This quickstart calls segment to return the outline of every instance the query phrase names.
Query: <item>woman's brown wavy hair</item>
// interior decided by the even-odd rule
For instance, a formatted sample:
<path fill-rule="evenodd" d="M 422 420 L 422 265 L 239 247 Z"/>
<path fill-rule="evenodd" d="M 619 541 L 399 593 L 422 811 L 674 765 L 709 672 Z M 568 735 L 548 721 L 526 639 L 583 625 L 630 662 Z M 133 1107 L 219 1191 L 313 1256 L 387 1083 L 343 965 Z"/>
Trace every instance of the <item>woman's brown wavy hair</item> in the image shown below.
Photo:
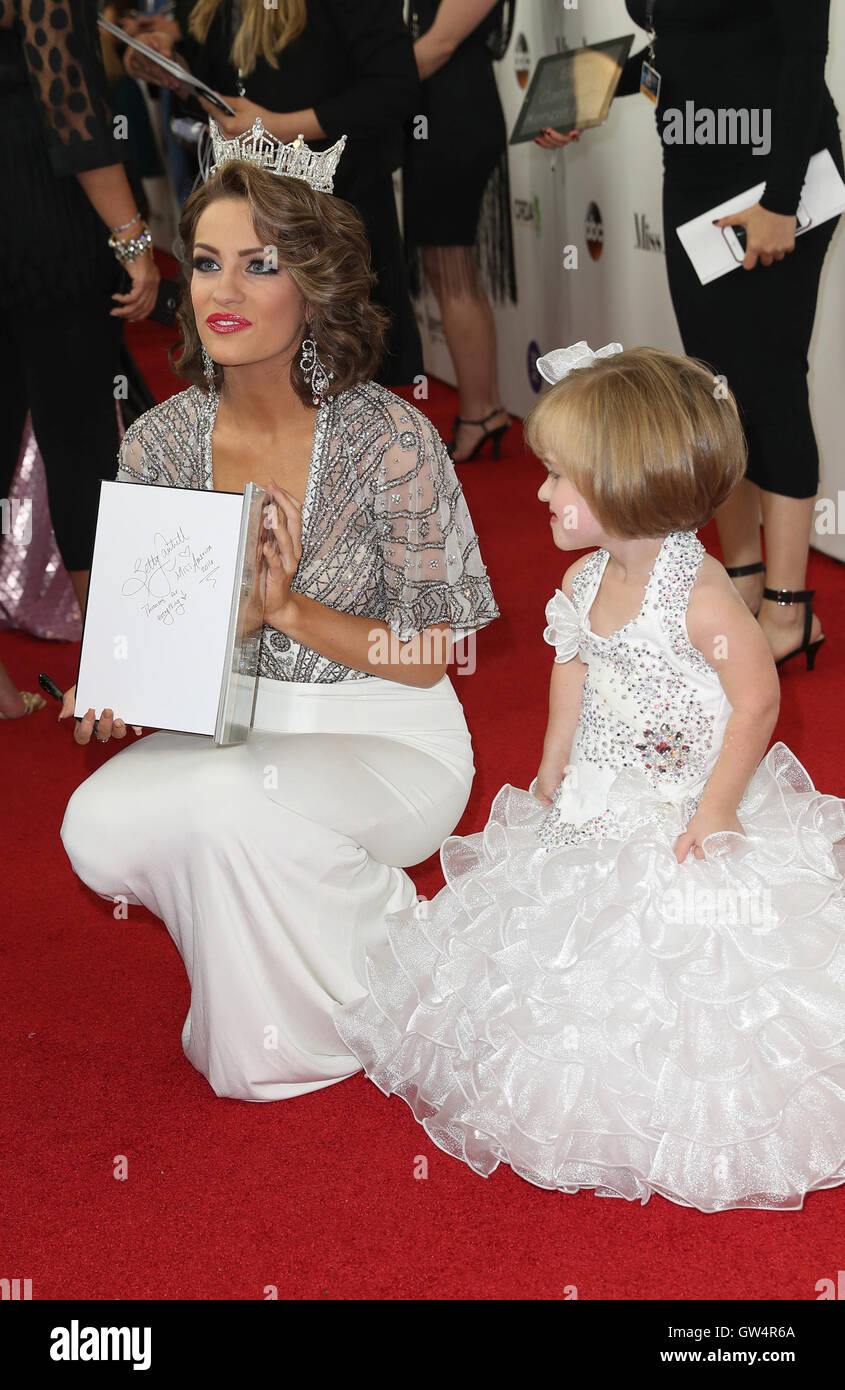
<path fill-rule="evenodd" d="M 170 351 L 170 363 L 181 378 L 200 387 L 207 387 L 190 290 L 195 233 L 200 216 L 216 200 L 239 197 L 248 202 L 258 242 L 268 250 L 275 248 L 279 268 L 287 270 L 311 310 L 307 335 L 315 338 L 319 360 L 334 374 L 327 393 L 334 396 L 347 388 L 373 379 L 383 357 L 388 314 L 370 298 L 375 276 L 370 267 L 370 248 L 362 221 L 351 204 L 330 194 L 314 191 L 301 179 L 277 175 L 238 159 L 225 164 L 187 198 L 179 225 L 183 283 L 177 322 L 182 338 Z M 291 364 L 291 381 L 300 399 L 309 404 L 313 394 L 304 379 L 297 351 Z M 223 369 L 215 364 L 215 387 L 221 388 Z"/>

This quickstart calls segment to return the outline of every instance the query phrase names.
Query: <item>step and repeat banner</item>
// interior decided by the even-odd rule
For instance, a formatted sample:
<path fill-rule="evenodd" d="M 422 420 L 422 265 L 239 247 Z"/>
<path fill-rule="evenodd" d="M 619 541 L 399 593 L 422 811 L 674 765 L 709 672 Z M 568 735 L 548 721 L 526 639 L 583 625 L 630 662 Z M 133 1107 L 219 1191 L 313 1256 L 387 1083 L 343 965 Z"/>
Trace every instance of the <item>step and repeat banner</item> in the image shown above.
<path fill-rule="evenodd" d="M 544 385 L 535 367 L 538 355 L 585 338 L 594 349 L 616 339 L 628 347 L 647 343 L 677 352 L 683 351 L 667 288 L 661 208 L 662 164 L 653 105 L 640 94 L 615 100 L 604 126 L 584 131 L 579 140 L 553 155 L 531 143 L 509 147 L 512 222 L 519 303 L 493 304 L 498 336 L 502 404 L 511 412 L 523 417 Z M 811 395 L 822 463 L 821 499 L 813 545 L 845 561 L 845 469 L 843 397 L 845 378 L 845 229 L 839 225 L 826 260 L 810 358 Z M 633 33 L 635 52 L 647 36 L 632 23 L 622 0 L 517 0 L 510 48 L 495 69 L 509 133 L 513 128 L 537 60 L 562 49 Z M 426 289 L 416 306 L 428 372 L 452 384 L 455 380 L 435 297 Z M 845 121 L 845 5 L 832 5 L 828 83 Z"/>

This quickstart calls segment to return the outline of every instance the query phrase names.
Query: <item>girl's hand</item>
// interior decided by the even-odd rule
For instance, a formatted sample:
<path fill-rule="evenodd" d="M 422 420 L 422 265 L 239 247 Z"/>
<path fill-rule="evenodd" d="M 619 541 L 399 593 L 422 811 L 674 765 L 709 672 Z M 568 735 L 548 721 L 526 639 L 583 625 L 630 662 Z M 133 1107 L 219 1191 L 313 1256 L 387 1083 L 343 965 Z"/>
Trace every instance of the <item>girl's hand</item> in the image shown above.
<path fill-rule="evenodd" d="M 233 117 L 215 107 L 203 97 L 198 95 L 198 100 L 208 114 L 214 118 L 224 138 L 231 139 L 248 131 L 258 116 L 262 119 L 265 129 L 269 131 L 269 122 L 276 118 L 276 114 L 242 97 L 221 94 L 222 98 L 236 111 Z M 289 138 L 294 139 L 295 135 Z"/>
<path fill-rule="evenodd" d="M 302 552 L 301 506 L 286 490 L 279 488 L 271 477 L 267 490 L 274 500 L 265 508 L 265 517 L 272 538 L 264 543 L 263 552 L 267 568 L 265 591 L 264 622 L 284 632 L 285 615 L 291 596 L 291 584 L 297 570 Z"/>
<path fill-rule="evenodd" d="M 727 831 L 745 834 L 743 827 L 734 811 L 718 812 L 699 811 L 690 820 L 685 831 L 678 838 L 674 847 L 675 854 L 679 864 L 684 861 L 690 849 L 694 850 L 694 858 L 704 859 L 703 842 L 709 834 Z"/>
<path fill-rule="evenodd" d="M 144 254 L 124 264 L 132 282 L 130 290 L 124 294 L 116 293 L 111 296 L 121 307 L 115 307 L 110 312 L 110 316 L 124 318 L 132 322 L 141 320 L 148 316 L 155 306 L 160 280 L 160 273 L 150 250 Z"/>
<path fill-rule="evenodd" d="M 570 143 L 579 139 L 581 131 L 573 130 L 566 135 L 551 128 L 545 128 L 541 136 L 535 137 L 535 142 L 544 149 L 556 150 L 564 147 Z"/>
<path fill-rule="evenodd" d="M 127 730 L 124 721 L 114 717 L 114 712 L 110 709 L 104 709 L 97 723 L 97 731 L 94 736 L 100 742 L 106 742 L 112 737 L 120 739 L 125 738 Z M 75 742 L 82 745 L 88 744 L 94 732 L 95 714 L 94 709 L 89 709 L 86 714 L 74 727 L 73 737 Z M 58 717 L 59 721 L 73 716 L 76 686 L 74 685 L 64 693 L 61 711 Z M 133 726 L 136 734 L 140 735 L 143 731 L 139 726 Z"/>
<path fill-rule="evenodd" d="M 746 230 L 746 254 L 741 267 L 749 270 L 757 266 L 758 258 L 763 266 L 771 266 L 773 260 L 782 261 L 785 255 L 794 250 L 797 221 L 795 215 L 781 215 L 762 208 L 759 202 L 746 209 L 714 221 L 715 226 L 743 225 Z"/>
<path fill-rule="evenodd" d="M 544 756 L 537 774 L 536 785 L 533 795 L 543 806 L 552 804 L 553 796 L 557 788 L 563 780 L 569 767 L 558 758 Z"/>

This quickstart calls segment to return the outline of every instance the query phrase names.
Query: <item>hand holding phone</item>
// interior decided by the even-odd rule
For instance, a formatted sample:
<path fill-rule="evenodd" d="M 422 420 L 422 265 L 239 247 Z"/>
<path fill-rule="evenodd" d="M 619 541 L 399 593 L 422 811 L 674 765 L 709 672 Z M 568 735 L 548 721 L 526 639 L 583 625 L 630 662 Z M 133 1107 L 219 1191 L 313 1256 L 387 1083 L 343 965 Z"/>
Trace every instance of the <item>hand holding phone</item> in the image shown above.
<path fill-rule="evenodd" d="M 740 264 L 744 261 L 747 254 L 747 237 L 746 228 L 742 223 L 731 225 L 721 227 L 723 236 L 735 260 Z M 803 204 L 799 203 L 796 213 L 796 226 L 795 233 L 796 237 L 812 226 L 812 219 Z"/>

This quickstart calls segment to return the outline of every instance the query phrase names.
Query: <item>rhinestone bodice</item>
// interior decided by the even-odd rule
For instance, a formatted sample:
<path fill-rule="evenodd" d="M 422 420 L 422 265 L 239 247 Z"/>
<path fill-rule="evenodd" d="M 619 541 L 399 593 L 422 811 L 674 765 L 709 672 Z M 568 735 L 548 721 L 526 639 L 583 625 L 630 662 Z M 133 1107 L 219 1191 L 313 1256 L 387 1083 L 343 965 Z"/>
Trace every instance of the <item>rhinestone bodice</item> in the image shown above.
<path fill-rule="evenodd" d="M 556 647 L 555 661 L 568 660 L 577 653 L 586 665 L 581 710 L 570 754 L 570 769 L 556 793 L 553 806 L 543 824 L 540 837 L 548 844 L 575 843 L 604 834 L 621 819 L 619 809 L 608 806 L 608 793 L 618 774 L 629 770 L 628 785 L 656 805 L 670 802 L 689 817 L 715 764 L 731 708 L 714 668 L 690 641 L 686 629 L 686 609 L 704 549 L 693 532 L 675 532 L 665 538 L 649 578 L 639 615 L 606 639 L 592 632 L 589 617 L 609 556 L 604 549 L 592 553 L 572 582 L 572 602 L 559 589 L 547 605 L 545 639 Z"/>
<path fill-rule="evenodd" d="M 302 556 L 291 587 L 338 611 L 383 621 L 402 641 L 434 623 L 449 621 L 457 638 L 486 625 L 499 615 L 464 495 L 442 440 L 425 415 L 378 384 L 366 383 L 325 399 L 317 412 L 314 442 L 302 512 Z M 194 386 L 149 410 L 130 427 L 122 442 L 117 480 L 202 489 L 213 488 L 212 437 L 218 398 Z M 258 674 L 272 679 L 323 683 L 368 678 L 368 673 L 343 666 L 267 625 L 263 627 Z"/>

